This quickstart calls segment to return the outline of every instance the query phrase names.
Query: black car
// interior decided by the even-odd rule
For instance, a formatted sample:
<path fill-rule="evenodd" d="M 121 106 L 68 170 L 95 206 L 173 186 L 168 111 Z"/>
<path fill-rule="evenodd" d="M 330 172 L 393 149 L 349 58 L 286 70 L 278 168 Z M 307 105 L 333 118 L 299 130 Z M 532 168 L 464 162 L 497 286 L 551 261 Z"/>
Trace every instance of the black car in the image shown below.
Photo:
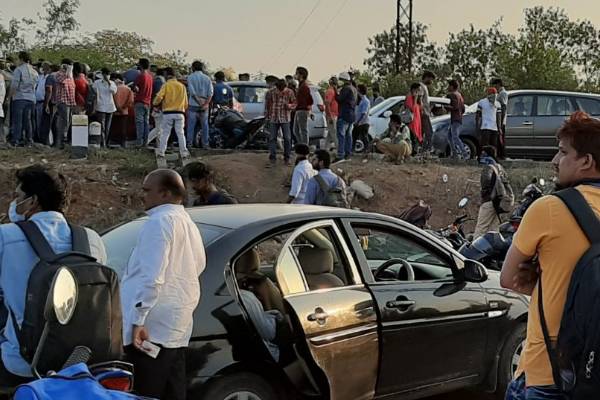
<path fill-rule="evenodd" d="M 200 279 L 202 296 L 194 317 L 194 327 L 187 360 L 190 398 L 212 400 L 246 399 L 259 400 L 308 398 L 349 399 L 416 399 L 465 387 L 498 393 L 501 397 L 516 367 L 524 339 L 528 304 L 527 297 L 502 289 L 497 272 L 487 272 L 481 264 L 467 260 L 432 236 L 419 229 L 392 217 L 342 209 L 308 206 L 264 204 L 222 206 L 188 209 L 204 238 L 208 264 Z M 111 267 L 123 274 L 145 217 L 112 229 L 103 235 Z"/>
<path fill-rule="evenodd" d="M 525 158 L 549 160 L 556 154 L 558 147 L 556 133 L 566 119 L 575 111 L 584 111 L 595 117 L 600 117 L 600 95 L 572 92 L 549 91 L 539 90 L 516 90 L 508 92 L 508 99 L 506 130 L 506 156 L 513 158 Z M 481 150 L 480 139 L 480 130 L 476 127 L 475 116 L 477 109 L 477 103 L 468 107 L 463 118 L 462 130 L 460 136 L 473 158 Z M 449 155 L 449 148 L 447 136 L 449 122 L 449 116 L 443 116 L 434 119 L 432 123 L 434 134 L 433 142 L 436 152 L 441 155 Z"/>

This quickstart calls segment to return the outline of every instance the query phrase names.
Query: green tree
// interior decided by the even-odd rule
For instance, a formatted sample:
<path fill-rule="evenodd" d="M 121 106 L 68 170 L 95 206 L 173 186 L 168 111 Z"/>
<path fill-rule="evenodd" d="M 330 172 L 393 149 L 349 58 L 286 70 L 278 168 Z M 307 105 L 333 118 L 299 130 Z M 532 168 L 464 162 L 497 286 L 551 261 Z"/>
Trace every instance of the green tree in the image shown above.
<path fill-rule="evenodd" d="M 60 44 L 64 44 L 67 40 L 71 39 L 71 35 L 79 29 L 80 25 L 76 18 L 76 14 L 80 5 L 80 0 L 48 0 L 43 4 L 45 15 L 39 15 L 40 19 L 40 26 L 37 30 L 36 36 L 39 43 L 45 46 L 56 46 Z"/>
<path fill-rule="evenodd" d="M 25 31 L 25 25 L 30 21 L 26 20 L 18 20 L 12 17 L 6 26 L 0 24 L 0 56 L 4 55 L 6 56 L 14 54 L 19 51 L 25 49 L 26 45 L 25 39 L 23 34 Z"/>

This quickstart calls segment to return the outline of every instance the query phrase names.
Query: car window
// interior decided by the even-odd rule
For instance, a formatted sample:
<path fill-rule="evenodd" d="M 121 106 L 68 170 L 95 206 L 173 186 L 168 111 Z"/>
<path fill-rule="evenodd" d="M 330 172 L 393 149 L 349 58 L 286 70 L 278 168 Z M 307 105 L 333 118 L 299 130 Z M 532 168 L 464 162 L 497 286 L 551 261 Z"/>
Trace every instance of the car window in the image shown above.
<path fill-rule="evenodd" d="M 524 117 L 531 116 L 533 113 L 533 96 L 515 96 L 509 98 L 507 112 L 507 116 Z"/>
<path fill-rule="evenodd" d="M 307 283 L 301 291 L 309 291 L 339 287 L 354 284 L 349 263 L 338 241 L 336 233 L 330 225 L 307 230 L 296 236 L 290 244 L 282 250 L 282 255 L 276 268 L 279 286 L 286 295 L 300 292 L 300 282 Z"/>
<path fill-rule="evenodd" d="M 431 112 L 433 117 L 441 116 L 449 113 L 449 112 L 445 106 L 447 105 L 447 104 L 435 102 L 430 101 Z"/>
<path fill-rule="evenodd" d="M 145 220 L 136 220 L 125 224 L 105 233 L 102 237 L 107 253 L 107 266 L 114 269 L 121 278 L 126 268 L 134 248 L 136 246 L 140 230 L 145 222 Z M 200 230 L 205 247 L 228 231 L 227 228 L 204 224 L 196 224 Z"/>
<path fill-rule="evenodd" d="M 386 99 L 382 102 L 372 107 L 369 112 L 369 115 L 372 116 L 379 114 L 380 112 L 383 113 L 383 111 L 387 110 L 392 105 L 399 100 L 396 98 L 389 98 L 387 99 Z"/>
<path fill-rule="evenodd" d="M 415 274 L 415 280 L 434 280 L 452 276 L 452 267 L 446 256 L 433 249 L 428 247 L 418 240 L 404 233 L 374 226 L 353 224 L 352 226 L 358 241 L 371 270 L 375 272 L 377 268 L 387 261 L 394 259 L 400 259 L 408 262 L 413 267 Z M 400 272 L 401 264 L 390 267 L 390 273 Z"/>
<path fill-rule="evenodd" d="M 537 98 L 537 116 L 567 116 L 573 113 L 575 110 L 571 102 L 568 97 L 562 96 L 555 96 L 539 95 Z"/>
<path fill-rule="evenodd" d="M 233 89 L 236 100 L 241 103 L 264 103 L 265 96 L 269 88 L 262 87 L 248 86 L 234 86 Z"/>
<path fill-rule="evenodd" d="M 391 110 L 393 114 L 398 114 L 401 110 L 404 104 L 404 100 L 400 100 L 402 101 L 399 101 L 390 108 L 390 112 Z"/>
<path fill-rule="evenodd" d="M 593 99 L 584 97 L 577 97 L 575 98 L 577 105 L 577 107 L 581 110 L 591 115 L 596 116 L 600 116 L 600 100 Z"/>

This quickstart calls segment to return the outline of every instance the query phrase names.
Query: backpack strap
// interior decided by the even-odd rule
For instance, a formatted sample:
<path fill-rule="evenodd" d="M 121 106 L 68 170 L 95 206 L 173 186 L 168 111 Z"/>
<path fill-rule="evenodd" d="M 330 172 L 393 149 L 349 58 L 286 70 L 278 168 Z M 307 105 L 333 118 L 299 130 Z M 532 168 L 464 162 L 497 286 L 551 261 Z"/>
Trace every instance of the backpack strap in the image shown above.
<path fill-rule="evenodd" d="M 87 233 L 86 229 L 80 226 L 68 224 L 71 230 L 72 240 L 72 251 L 75 252 L 82 253 L 87 255 L 91 255 L 91 250 Z"/>
<path fill-rule="evenodd" d="M 317 175 L 314 176 L 315 179 L 319 185 L 321 190 L 323 191 L 326 196 L 330 189 L 329 187 L 323 178 L 323 177 L 317 174 Z"/>
<path fill-rule="evenodd" d="M 542 281 L 542 273 L 540 269 L 540 272 L 538 282 L 538 309 L 542 331 L 546 348 L 549 358 L 551 366 L 553 378 L 555 384 L 559 391 L 563 391 L 562 379 L 560 373 L 560 369 L 556 354 L 551 341 L 545 317 L 543 304 Z"/>
<path fill-rule="evenodd" d="M 38 226 L 32 221 L 23 221 L 15 223 L 22 231 L 30 244 L 39 258 L 44 261 L 50 261 L 56 257 L 56 253 L 55 253 L 46 239 L 43 235 Z"/>
<path fill-rule="evenodd" d="M 556 197 L 560 198 L 567 207 L 588 239 L 592 244 L 596 244 L 600 243 L 600 222 L 597 216 L 581 192 L 574 188 L 570 188 L 558 192 L 554 194 Z"/>

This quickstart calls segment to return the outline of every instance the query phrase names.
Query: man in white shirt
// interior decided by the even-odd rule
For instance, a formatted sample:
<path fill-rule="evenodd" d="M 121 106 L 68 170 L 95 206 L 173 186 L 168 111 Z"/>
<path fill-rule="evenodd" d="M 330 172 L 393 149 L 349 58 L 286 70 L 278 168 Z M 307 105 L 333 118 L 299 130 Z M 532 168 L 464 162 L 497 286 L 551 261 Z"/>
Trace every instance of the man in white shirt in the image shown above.
<path fill-rule="evenodd" d="M 184 209 L 183 204 L 186 193 L 183 181 L 179 174 L 171 170 L 160 169 L 148 174 L 143 183 L 144 205 L 149 218 L 143 227 L 121 283 L 121 293 L 124 319 L 123 332 L 126 351 L 135 368 L 136 391 L 141 395 L 164 399 L 186 399 L 185 352 L 192 334 L 193 322 L 193 313 L 200 299 L 199 276 L 205 268 L 206 260 L 203 242 L 199 230 Z M 150 349 L 156 345 L 160 348 L 156 358 L 152 358 Z"/>
<path fill-rule="evenodd" d="M 97 117 L 102 127 L 102 146 L 105 147 L 108 142 L 108 137 L 110 133 L 113 113 L 116 111 L 116 107 L 113 96 L 117 93 L 117 86 L 110 78 L 110 70 L 107 68 L 102 68 L 101 72 L 96 75 L 97 80 L 94 82 L 93 86 L 97 96 L 95 109 Z"/>
<path fill-rule="evenodd" d="M 316 173 L 312 165 L 308 159 L 308 155 L 310 154 L 309 146 L 302 143 L 300 143 L 295 146 L 296 160 L 296 165 L 293 172 L 291 187 L 289 194 L 288 202 L 294 204 L 303 204 L 307 186 L 309 181 Z"/>
<path fill-rule="evenodd" d="M 499 146 L 500 118 L 497 114 L 501 112 L 501 107 L 497 100 L 497 92 L 495 88 L 491 87 L 487 89 L 487 97 L 479 101 L 476 119 L 476 126 L 481 130 L 481 138 L 480 142 L 481 148 L 488 146 L 494 147 L 497 151 Z"/>

